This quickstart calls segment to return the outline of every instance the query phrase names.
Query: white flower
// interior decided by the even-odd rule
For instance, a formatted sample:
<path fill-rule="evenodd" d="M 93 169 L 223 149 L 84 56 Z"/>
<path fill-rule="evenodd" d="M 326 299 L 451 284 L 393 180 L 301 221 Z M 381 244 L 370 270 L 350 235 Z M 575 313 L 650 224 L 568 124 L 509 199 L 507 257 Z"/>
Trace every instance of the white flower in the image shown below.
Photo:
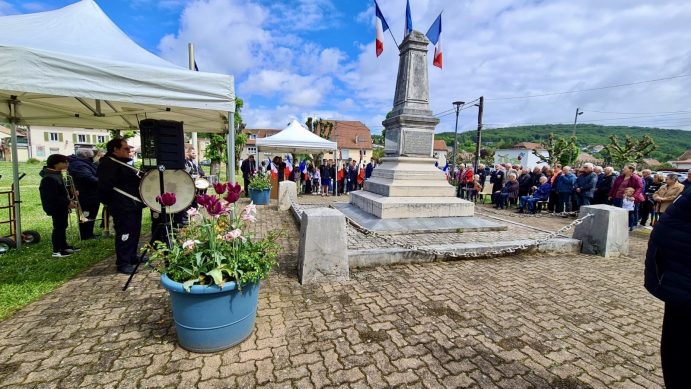
<path fill-rule="evenodd" d="M 193 250 L 196 244 L 201 243 L 199 240 L 187 240 L 182 244 L 182 248 L 184 249 L 188 249 Z"/>

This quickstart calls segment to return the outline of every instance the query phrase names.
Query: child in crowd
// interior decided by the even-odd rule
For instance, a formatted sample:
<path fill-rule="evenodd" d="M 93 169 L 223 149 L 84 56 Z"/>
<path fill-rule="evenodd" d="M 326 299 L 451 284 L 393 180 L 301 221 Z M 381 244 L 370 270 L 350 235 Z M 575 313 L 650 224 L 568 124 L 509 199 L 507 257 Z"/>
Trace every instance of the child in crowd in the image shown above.
<path fill-rule="evenodd" d="M 313 194 L 317 194 L 321 195 L 321 176 L 320 171 L 319 169 L 315 169 L 312 178 L 312 184 L 313 188 L 317 188 L 313 191 Z"/>
<path fill-rule="evenodd" d="M 624 196 L 622 200 L 622 208 L 628 211 L 629 217 L 629 231 L 633 231 L 633 229 L 636 225 L 635 206 L 635 201 L 634 197 L 635 189 L 631 187 L 627 187 L 624 192 Z"/>
<path fill-rule="evenodd" d="M 67 244 L 66 236 L 66 232 L 68 225 L 68 217 L 70 209 L 76 208 L 76 204 L 70 200 L 62 175 L 62 171 L 66 170 L 68 165 L 68 158 L 60 154 L 53 154 L 48 157 L 47 164 L 40 173 L 41 179 L 39 190 L 43 209 L 47 215 L 51 216 L 53 224 L 52 241 L 53 250 L 52 257 L 66 257 L 80 250 Z"/>
<path fill-rule="evenodd" d="M 480 182 L 480 176 L 476 174 L 473 179 L 472 186 L 469 193 L 469 199 L 470 201 L 474 201 L 476 200 L 478 195 L 482 190 L 482 185 Z"/>

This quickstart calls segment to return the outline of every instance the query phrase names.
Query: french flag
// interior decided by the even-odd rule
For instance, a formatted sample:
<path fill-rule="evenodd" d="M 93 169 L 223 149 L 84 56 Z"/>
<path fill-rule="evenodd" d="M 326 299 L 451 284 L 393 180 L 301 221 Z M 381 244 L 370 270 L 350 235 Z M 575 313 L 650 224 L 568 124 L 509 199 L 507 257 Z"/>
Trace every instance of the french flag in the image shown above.
<path fill-rule="evenodd" d="M 404 31 L 404 37 L 410 34 L 413 30 L 411 12 L 410 7 L 409 0 L 407 0 L 406 9 L 406 17 Z"/>
<path fill-rule="evenodd" d="M 380 56 L 383 51 L 384 47 L 384 41 L 383 43 L 384 36 L 384 32 L 388 30 L 389 27 L 376 1 L 375 1 L 375 12 L 376 16 L 375 21 L 376 39 L 375 43 L 376 49 L 376 57 Z"/>
<path fill-rule="evenodd" d="M 427 32 L 426 35 L 431 42 L 434 46 L 433 65 L 438 67 L 441 69 L 443 64 L 442 57 L 442 45 L 441 41 L 442 25 L 441 13 L 431 26 Z"/>

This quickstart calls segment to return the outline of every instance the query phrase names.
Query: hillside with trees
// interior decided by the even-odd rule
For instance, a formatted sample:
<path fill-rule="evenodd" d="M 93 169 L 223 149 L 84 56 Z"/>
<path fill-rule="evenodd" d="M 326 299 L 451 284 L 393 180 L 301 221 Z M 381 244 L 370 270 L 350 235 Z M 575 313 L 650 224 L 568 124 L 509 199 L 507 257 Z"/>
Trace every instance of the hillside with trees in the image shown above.
<path fill-rule="evenodd" d="M 589 124 L 578 124 L 576 131 L 577 145 L 582 150 L 588 150 L 592 147 L 598 145 L 606 146 L 611 143 L 609 137 L 614 135 L 621 139 L 627 136 L 639 139 L 646 135 L 651 136 L 657 147 L 648 157 L 656 159 L 662 162 L 675 160 L 687 150 L 691 149 L 691 131 L 676 130 L 644 127 L 604 126 Z M 511 127 L 482 130 L 482 147 L 495 149 L 504 148 L 510 148 L 514 145 L 521 142 L 530 142 L 541 143 L 546 142 L 551 132 L 558 137 L 570 138 L 573 132 L 573 125 L 553 125 L 538 125 Z M 459 149 L 466 150 L 475 150 L 476 131 L 471 131 L 458 134 Z M 453 145 L 454 132 L 435 133 L 435 139 L 443 139 L 449 146 Z"/>

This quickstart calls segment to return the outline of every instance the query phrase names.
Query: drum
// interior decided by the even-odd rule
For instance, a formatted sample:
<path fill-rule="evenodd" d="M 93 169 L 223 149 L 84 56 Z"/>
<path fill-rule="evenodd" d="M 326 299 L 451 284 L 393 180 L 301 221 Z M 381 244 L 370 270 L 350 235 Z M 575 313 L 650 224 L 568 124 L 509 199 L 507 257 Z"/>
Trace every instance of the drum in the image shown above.
<path fill-rule="evenodd" d="M 194 179 L 194 185 L 196 189 L 202 191 L 208 189 L 210 185 L 210 182 L 206 179 L 201 177 Z"/>
<path fill-rule="evenodd" d="M 183 170 L 165 170 L 163 174 L 164 182 L 164 193 L 171 192 L 176 194 L 176 203 L 172 206 L 166 208 L 167 214 L 172 214 L 180 212 L 186 209 L 191 205 L 195 198 L 196 194 L 195 182 L 189 174 Z M 156 201 L 156 197 L 160 195 L 160 184 L 159 180 L 160 174 L 158 170 L 150 170 L 145 174 L 141 180 L 139 190 L 143 203 L 155 212 L 161 213 L 161 205 Z"/>

